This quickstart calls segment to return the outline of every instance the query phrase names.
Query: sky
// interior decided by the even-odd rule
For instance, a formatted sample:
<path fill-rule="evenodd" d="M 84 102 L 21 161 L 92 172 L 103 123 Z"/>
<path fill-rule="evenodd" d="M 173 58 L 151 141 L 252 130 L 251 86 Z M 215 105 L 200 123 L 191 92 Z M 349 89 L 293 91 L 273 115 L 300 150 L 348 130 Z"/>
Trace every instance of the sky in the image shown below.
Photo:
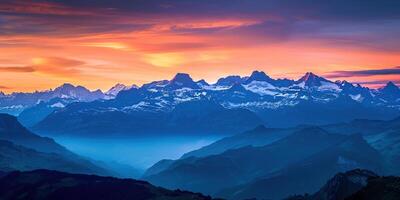
<path fill-rule="evenodd" d="M 389 81 L 400 84 L 400 1 L 383 0 L 379 1 L 357 0 L 314 1 L 309 0 L 58 0 L 0 0 L 0 90 L 5 92 L 42 90 L 55 87 L 65 82 L 84 86 L 89 88 L 106 90 L 117 83 L 140 85 L 155 80 L 171 79 L 177 72 L 189 73 L 195 80 L 204 79 L 212 84 L 220 77 L 228 75 L 248 75 L 255 70 L 262 70 L 272 77 L 298 79 L 306 72 L 310 71 L 333 80 L 347 80 L 363 84 L 369 87 L 379 87 Z"/>

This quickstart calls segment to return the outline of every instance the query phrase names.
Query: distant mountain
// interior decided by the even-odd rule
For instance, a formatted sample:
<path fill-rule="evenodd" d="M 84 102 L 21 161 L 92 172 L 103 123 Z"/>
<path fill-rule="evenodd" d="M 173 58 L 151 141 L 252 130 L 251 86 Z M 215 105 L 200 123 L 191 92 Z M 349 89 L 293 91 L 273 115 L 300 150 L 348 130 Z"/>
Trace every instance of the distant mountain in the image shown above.
<path fill-rule="evenodd" d="M 177 73 L 173 79 L 165 86 L 166 89 L 170 89 L 173 90 L 185 88 L 194 89 L 200 89 L 199 85 L 195 82 L 193 80 L 190 76 L 189 74 L 183 73 Z"/>
<path fill-rule="evenodd" d="M 101 199 L 105 200 L 124 199 L 146 200 L 155 199 L 178 200 L 211 200 L 212 198 L 201 194 L 177 190 L 173 191 L 153 186 L 146 182 L 129 179 L 119 179 L 108 177 L 104 177 L 89 175 L 75 174 L 71 174 L 54 171 L 42 170 L 27 172 L 12 172 L 1 178 L 0 179 L 0 199 L 8 200 L 17 199 L 44 200 L 56 199 L 60 200 L 75 199 Z"/>
<path fill-rule="evenodd" d="M 400 166 L 400 160 L 397 158 L 400 154 L 400 135 L 398 134 L 400 131 L 400 117 L 394 119 L 385 121 L 379 120 L 354 120 L 350 122 L 346 123 L 334 124 L 321 127 L 329 132 L 336 133 L 341 133 L 350 135 L 353 134 L 362 134 L 366 141 L 373 147 L 381 153 L 385 161 L 382 163 L 385 163 L 385 175 L 391 174 L 392 175 L 400 175 L 400 169 L 396 166 Z"/>
<path fill-rule="evenodd" d="M 25 146 L 16 145 L 8 141 L 0 140 L 0 170 L 5 171 L 10 171 L 19 170 L 26 171 L 38 169 L 46 169 L 77 173 L 98 174 L 110 175 L 110 173 L 103 169 L 77 156 L 67 156 L 59 154 L 51 153 L 47 153 L 36 151 L 36 150 L 24 147 Z"/>
<path fill-rule="evenodd" d="M 71 102 L 82 101 L 86 102 L 105 98 L 105 95 L 99 90 L 94 91 L 90 91 L 82 86 L 75 86 L 66 83 L 58 87 L 53 90 L 41 91 L 37 91 L 32 93 L 28 93 L 16 92 L 11 94 L 5 95 L 0 95 L 0 112 L 14 115 L 18 115 L 20 113 L 25 109 L 36 105 L 42 102 L 46 102 L 54 98 L 61 98 Z"/>
<path fill-rule="evenodd" d="M 270 128 L 266 128 L 263 124 L 251 130 L 236 134 L 230 137 L 226 137 L 211 144 L 196 150 L 187 153 L 182 156 L 182 158 L 187 158 L 192 156 L 197 157 L 201 157 L 223 153 L 223 152 L 231 149 L 235 149 L 247 146 L 264 146 L 270 144 L 291 134 L 302 128 L 300 127 L 290 128 L 286 129 Z"/>
<path fill-rule="evenodd" d="M 367 170 L 356 169 L 342 173 L 338 173 L 332 178 L 316 193 L 310 199 L 329 200 L 343 200 L 353 194 L 357 192 L 361 189 L 366 186 L 369 180 L 378 177 L 374 172 Z"/>
<path fill-rule="evenodd" d="M 216 195 L 232 199 L 243 199 L 255 197 L 261 199 L 281 199 L 285 197 L 289 194 L 300 194 L 316 192 L 328 179 L 337 173 L 359 168 L 369 169 L 379 173 L 382 169 L 381 167 L 382 161 L 380 155 L 377 151 L 368 145 L 358 134 L 347 138 L 343 141 L 325 150 L 323 150 L 305 159 L 287 166 L 266 177 L 262 177 L 241 185 L 228 189 L 223 190 Z"/>
<path fill-rule="evenodd" d="M 115 98 L 98 102 L 76 102 L 75 105 L 69 104 L 63 109 L 57 109 L 35 126 L 35 130 L 42 132 L 49 132 L 60 131 L 69 132 L 80 124 L 66 124 L 81 121 L 90 122 L 88 127 L 79 127 L 81 133 L 93 131 L 92 127 L 111 126 L 102 120 L 112 116 L 125 121 L 131 121 L 130 129 L 153 132 L 153 128 L 159 125 L 149 126 L 149 119 L 159 119 L 166 116 L 182 104 L 198 101 L 209 101 L 220 105 L 228 110 L 240 109 L 250 111 L 269 127 L 289 127 L 304 124 L 322 125 L 345 122 L 357 119 L 374 119 L 385 120 L 397 117 L 400 113 L 399 93 L 397 86 L 391 83 L 384 88 L 375 90 L 345 81 L 334 82 L 309 72 L 298 80 L 280 79 L 273 79 L 261 71 L 254 71 L 249 77 L 230 76 L 219 79 L 216 84 L 209 84 L 204 81 L 194 81 L 189 74 L 181 73 L 176 74 L 171 80 L 156 81 L 145 84 L 141 87 L 120 91 Z M 125 129 L 126 124 L 120 124 L 117 129 Z M 214 129 L 204 130 L 213 133 Z"/>
<path fill-rule="evenodd" d="M 119 83 L 109 89 L 106 93 L 105 91 L 105 95 L 109 96 L 109 98 L 111 98 L 117 96 L 119 92 L 126 90 L 128 90 L 134 88 L 138 88 L 138 86 L 134 85 L 135 84 L 129 86 L 122 84 Z"/>
<path fill-rule="evenodd" d="M 160 108 L 158 104 L 146 103 L 141 100 L 142 89 L 134 89 L 119 94 L 116 99 L 112 102 L 115 106 L 119 104 L 119 109 L 114 110 L 110 110 L 108 102 L 100 102 L 84 104 L 72 104 L 61 111 L 53 113 L 36 125 L 33 129 L 42 133 L 59 134 L 95 134 L 98 136 L 102 134 L 130 134 L 134 135 L 141 134 L 162 134 L 166 132 L 170 133 L 185 134 L 226 134 L 235 131 L 242 131 L 263 123 L 255 114 L 245 109 L 228 109 L 212 101 L 204 99 L 183 102 L 172 108 Z M 136 99 L 137 104 L 125 106 L 128 99 Z M 94 106 L 82 112 L 81 108 L 88 106 L 86 105 Z M 103 110 L 101 113 L 94 110 Z"/>
<path fill-rule="evenodd" d="M 311 72 L 307 72 L 305 75 L 295 82 L 301 87 L 306 87 L 311 88 L 316 87 L 320 87 L 324 85 L 325 85 L 333 87 L 338 87 L 337 85 L 333 84 L 333 82 L 319 76 L 318 76 Z"/>
<path fill-rule="evenodd" d="M 167 164 L 164 170 L 158 170 L 156 166 L 152 168 L 153 172 L 145 172 L 149 176 L 144 178 L 154 184 L 169 188 L 179 188 L 202 192 L 209 194 L 213 194 L 224 188 L 231 187 L 245 183 L 259 177 L 266 176 L 271 173 L 293 163 L 298 162 L 343 140 L 345 136 L 330 134 L 321 129 L 312 127 L 300 130 L 282 139 L 265 146 L 257 147 L 248 146 L 229 150 L 219 154 L 199 158 L 197 157 L 187 157 Z M 161 171 L 155 175 L 154 171 Z"/>
<path fill-rule="evenodd" d="M 387 177 L 381 177 L 370 171 L 357 169 L 342 173 L 338 173 L 332 178 L 317 192 L 311 195 L 297 195 L 284 199 L 287 200 L 376 200 L 380 199 L 389 200 L 396 200 L 400 198 L 400 178 L 391 176 Z"/>
<path fill-rule="evenodd" d="M 76 99 L 70 99 L 60 98 L 56 97 L 56 98 L 51 99 L 48 101 L 42 101 L 35 105 L 31 107 L 29 107 L 25 109 L 18 115 L 18 119 L 24 126 L 29 127 L 30 127 L 36 124 L 41 121 L 50 114 L 55 111 L 58 110 L 62 109 L 69 104 L 80 101 Z"/>
<path fill-rule="evenodd" d="M 347 198 L 349 200 L 375 200 L 379 199 L 390 200 L 395 200 L 400 199 L 400 177 L 396 177 L 390 176 L 388 177 L 384 177 L 372 178 L 368 180 L 368 185 L 363 188 L 359 191 Z"/>
<path fill-rule="evenodd" d="M 111 172 L 95 165 L 88 161 L 69 151 L 61 145 L 57 144 L 54 140 L 36 135 L 29 131 L 17 121 L 16 117 L 6 114 L 0 114 L 0 171 L 26 170 L 43 169 L 49 169 L 56 170 L 79 173 L 101 174 L 110 175 Z"/>
<path fill-rule="evenodd" d="M 368 183 L 372 179 L 379 179 L 379 176 L 373 172 L 368 170 L 355 169 L 346 172 L 342 172 L 337 174 L 326 182 L 324 186 L 317 192 L 311 195 L 307 195 L 301 196 L 302 195 L 294 196 L 284 200 L 344 200 L 364 188 Z"/>
<path fill-rule="evenodd" d="M 200 80 L 195 83 L 201 88 L 203 88 L 208 86 L 211 84 L 208 83 L 203 79 Z"/>
<path fill-rule="evenodd" d="M 271 78 L 262 71 L 253 71 L 251 75 L 245 80 L 244 84 L 246 85 L 254 81 L 265 82 L 270 82 L 270 83 L 274 80 Z"/>
<path fill-rule="evenodd" d="M 240 84 L 244 83 L 244 81 L 249 77 L 232 76 L 228 76 L 223 78 L 218 79 L 218 80 L 215 85 L 218 86 L 227 87 L 231 87 L 231 86 L 236 84 Z"/>
<path fill-rule="evenodd" d="M 398 104 L 400 101 L 400 90 L 398 86 L 397 86 L 392 82 L 388 82 L 384 87 L 379 89 L 378 97 L 386 100 L 393 103 L 393 104 L 398 105 Z"/>
<path fill-rule="evenodd" d="M 339 172 L 343 172 L 357 168 L 369 169 L 380 174 L 399 174 L 398 165 L 400 164 L 397 159 L 400 152 L 400 136 L 396 133 L 400 132 L 400 118 L 386 121 L 376 120 L 354 120 L 350 122 L 317 127 L 309 126 L 300 126 L 288 129 L 276 129 L 260 126 L 252 130 L 222 139 L 212 144 L 186 154 L 177 160 L 163 160 L 148 169 L 144 175 L 144 179 L 154 184 L 173 189 L 178 188 L 191 190 L 229 199 L 250 199 L 255 197 L 261 199 L 281 199 L 291 194 L 315 193 L 330 177 Z"/>
<path fill-rule="evenodd" d="M 3 140 L 9 141 L 17 145 L 23 146 L 29 148 L 34 149 L 41 152 L 50 153 L 55 153 L 65 155 L 70 155 L 71 153 L 66 149 L 62 146 L 58 144 L 52 139 L 46 137 L 42 137 L 34 134 L 21 125 L 18 121 L 16 117 L 6 114 L 0 114 L 0 139 Z"/>

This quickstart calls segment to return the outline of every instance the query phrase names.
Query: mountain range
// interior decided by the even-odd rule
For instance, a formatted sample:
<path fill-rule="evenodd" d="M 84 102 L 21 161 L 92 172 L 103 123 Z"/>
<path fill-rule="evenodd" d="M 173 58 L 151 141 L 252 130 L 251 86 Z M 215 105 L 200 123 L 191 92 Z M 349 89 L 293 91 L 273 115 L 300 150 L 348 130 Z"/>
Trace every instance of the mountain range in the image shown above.
<path fill-rule="evenodd" d="M 391 175 L 399 175 L 398 162 L 400 146 L 399 140 L 400 118 L 391 120 L 354 120 L 350 122 L 319 126 L 310 126 L 304 125 L 291 128 L 268 128 L 261 126 L 245 132 L 224 138 L 197 150 L 187 153 L 177 160 L 163 160 L 157 163 L 147 170 L 143 178 L 154 184 L 172 189 L 180 188 L 212 195 L 229 199 L 283 199 L 289 194 L 295 194 L 314 193 L 331 177 L 337 173 L 358 168 L 368 169 L 380 174 Z"/>
<path fill-rule="evenodd" d="M 105 97 L 92 101 L 67 103 L 57 100 L 49 100 L 44 104 L 36 104 L 22 112 L 19 118 L 22 123 L 40 133 L 53 134 L 67 134 L 78 131 L 81 135 L 94 133 L 105 134 L 111 130 L 118 134 L 125 134 L 158 133 L 162 130 L 171 132 L 229 134 L 241 132 L 255 126 L 263 124 L 269 127 L 291 127 L 303 124 L 309 124 L 320 125 L 345 122 L 355 119 L 390 119 L 398 116 L 400 107 L 400 89 L 391 82 L 379 89 L 372 89 L 344 81 L 333 82 L 309 72 L 298 80 L 280 79 L 274 79 L 260 71 L 254 71 L 249 77 L 231 76 L 219 79 L 216 84 L 209 84 L 203 80 L 195 81 L 187 74 L 179 73 L 170 80 L 153 81 L 140 87 L 116 85 L 109 94 L 117 95 L 111 98 Z M 244 122 L 239 125 L 237 121 Z"/>
<path fill-rule="evenodd" d="M 45 113 L 48 114 L 55 109 L 64 107 L 69 104 L 73 102 L 87 102 L 96 100 L 101 99 L 109 99 L 113 98 L 121 91 L 126 90 L 138 87 L 135 85 L 128 86 L 119 83 L 112 87 L 104 93 L 100 90 L 91 91 L 86 88 L 82 86 L 76 86 L 66 83 L 56 88 L 43 91 L 27 92 L 29 93 L 20 92 L 16 92 L 9 94 L 5 94 L 2 92 L 0 92 L 0 112 L 15 115 L 19 115 L 23 111 L 28 108 L 32 111 L 36 109 L 43 110 L 43 107 L 46 106 L 48 110 L 52 110 Z M 37 106 L 37 108 L 31 108 Z"/>

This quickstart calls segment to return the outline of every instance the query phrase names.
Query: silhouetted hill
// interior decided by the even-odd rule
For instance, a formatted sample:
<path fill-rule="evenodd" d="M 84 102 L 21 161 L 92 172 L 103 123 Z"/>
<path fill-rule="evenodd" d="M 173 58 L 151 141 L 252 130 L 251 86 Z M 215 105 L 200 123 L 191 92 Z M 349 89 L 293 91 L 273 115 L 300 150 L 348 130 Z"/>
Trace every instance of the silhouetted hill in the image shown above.
<path fill-rule="evenodd" d="M 38 169 L 46 169 L 63 171 L 77 173 L 100 174 L 111 174 L 103 169 L 94 165 L 94 164 L 77 156 L 71 157 L 73 156 L 67 157 L 59 154 L 38 152 L 38 151 L 14 144 L 8 141 L 0 140 L 0 170 L 5 171 L 12 171 L 17 170 L 26 171 Z"/>
<path fill-rule="evenodd" d="M 153 186 L 146 182 L 129 179 L 119 179 L 108 177 L 103 177 L 91 175 L 71 174 L 54 171 L 44 170 L 38 170 L 27 172 L 12 172 L 1 178 L 0 179 L 0 199 L 5 200 L 12 200 L 17 199 L 28 200 L 77 200 L 81 199 L 112 200 L 151 200 L 155 199 L 164 200 L 211 200 L 211 198 L 200 194 L 176 190 L 176 191 L 167 190 L 162 188 Z"/>
<path fill-rule="evenodd" d="M 309 195 L 295 195 L 285 199 L 286 200 L 395 200 L 400 199 L 400 178 L 391 176 L 387 177 L 381 177 L 372 172 L 367 170 L 356 169 L 342 173 L 338 173 L 332 178 L 317 192 L 313 194 Z"/>
<path fill-rule="evenodd" d="M 49 153 L 55 153 L 68 155 L 72 154 L 62 146 L 58 144 L 52 139 L 46 137 L 42 137 L 34 134 L 21 125 L 18 121 L 16 117 L 6 114 L 0 114 L 0 139 L 9 141 L 15 144 L 34 149 L 38 151 Z"/>
<path fill-rule="evenodd" d="M 396 200 L 400 199 L 400 177 L 381 177 L 377 178 L 373 178 L 369 180 L 367 186 L 363 188 L 359 191 L 347 198 L 345 199 L 348 200 Z"/>
<path fill-rule="evenodd" d="M 71 152 L 51 139 L 49 138 L 39 136 L 31 132 L 21 125 L 15 117 L 7 114 L 0 114 L 0 170 L 4 171 L 23 170 L 46 169 L 58 170 L 63 171 L 79 173 L 102 174 L 110 174 L 111 172 L 95 165 L 89 161 Z"/>

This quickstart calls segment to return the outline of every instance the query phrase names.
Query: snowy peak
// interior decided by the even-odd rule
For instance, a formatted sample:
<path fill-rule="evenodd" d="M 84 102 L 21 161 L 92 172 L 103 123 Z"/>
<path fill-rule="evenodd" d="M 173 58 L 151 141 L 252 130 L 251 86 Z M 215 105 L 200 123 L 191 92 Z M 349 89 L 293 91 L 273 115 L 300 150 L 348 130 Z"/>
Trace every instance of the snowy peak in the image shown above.
<path fill-rule="evenodd" d="M 231 91 L 237 91 L 241 92 L 244 91 L 248 91 L 243 87 L 244 86 L 238 83 L 236 83 L 232 85 L 229 89 Z"/>
<path fill-rule="evenodd" d="M 300 83 L 304 83 L 305 86 L 310 87 L 318 87 L 322 85 L 323 83 L 321 82 L 328 82 L 328 83 L 332 82 L 322 77 L 318 76 L 311 72 L 308 72 L 296 82 Z"/>
<path fill-rule="evenodd" d="M 128 90 L 132 88 L 138 88 L 136 87 L 138 86 L 134 85 L 129 86 L 119 83 L 117 84 L 108 90 L 105 94 L 111 96 L 115 96 L 120 92 L 126 90 Z"/>
<path fill-rule="evenodd" d="M 64 83 L 64 84 L 54 89 L 54 91 L 50 91 L 51 94 L 52 92 L 53 97 L 68 98 L 78 99 L 84 101 L 90 101 L 102 98 L 104 98 L 104 94 L 99 90 L 97 90 L 92 92 L 86 88 L 82 86 L 75 86 L 69 83 Z"/>
<path fill-rule="evenodd" d="M 189 83 L 194 82 L 192 78 L 191 78 L 189 74 L 185 73 L 177 73 L 173 79 L 171 81 L 172 83 L 176 82 L 174 83 Z"/>
<path fill-rule="evenodd" d="M 398 102 L 396 101 L 400 101 L 400 88 L 397 86 L 392 82 L 388 82 L 384 87 L 378 90 L 380 94 L 378 95 L 382 98 L 386 100 L 393 101 Z"/>
<path fill-rule="evenodd" d="M 173 79 L 171 80 L 167 86 L 168 88 L 173 89 L 189 88 L 194 89 L 198 89 L 200 88 L 193 80 L 190 76 L 189 74 L 185 73 L 177 73 Z"/>
<path fill-rule="evenodd" d="M 208 86 L 210 85 L 203 79 L 202 79 L 198 81 L 197 80 L 196 84 L 201 87 Z"/>
<path fill-rule="evenodd" d="M 54 89 L 56 90 L 53 91 L 69 91 L 75 89 L 75 86 L 69 83 L 65 83 L 60 86 Z"/>
<path fill-rule="evenodd" d="M 270 82 L 274 80 L 272 79 L 262 71 L 256 71 L 258 70 L 254 71 L 253 71 L 250 77 L 246 80 L 245 84 L 248 84 L 252 82 L 253 81 L 255 81 Z"/>
<path fill-rule="evenodd" d="M 390 92 L 398 92 L 400 91 L 399 87 L 395 85 L 392 81 L 389 81 L 384 87 L 380 89 L 381 91 Z"/>
<path fill-rule="evenodd" d="M 64 84 L 54 89 L 54 92 L 60 95 L 62 95 L 72 97 L 77 97 L 77 93 L 85 92 L 89 93 L 91 92 L 87 89 L 81 86 L 75 86 L 71 84 L 67 83 L 64 83 Z"/>
<path fill-rule="evenodd" d="M 221 86 L 231 86 L 235 84 L 239 84 L 243 83 L 243 78 L 239 76 L 235 75 L 231 75 L 233 76 L 229 76 L 218 79 L 217 83 L 214 85 Z"/>

